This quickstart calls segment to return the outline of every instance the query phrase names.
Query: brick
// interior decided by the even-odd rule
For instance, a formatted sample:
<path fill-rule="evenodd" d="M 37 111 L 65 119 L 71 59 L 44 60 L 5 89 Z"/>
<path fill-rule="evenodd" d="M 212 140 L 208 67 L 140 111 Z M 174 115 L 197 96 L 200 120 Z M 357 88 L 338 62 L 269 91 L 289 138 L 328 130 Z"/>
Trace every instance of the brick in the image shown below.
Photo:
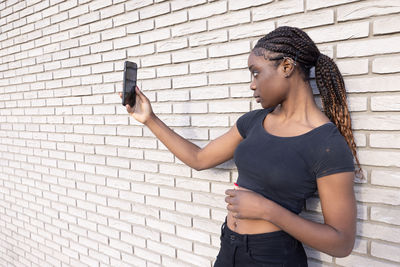
<path fill-rule="evenodd" d="M 322 11 L 310 12 L 306 13 L 288 17 L 283 17 L 279 19 L 277 23 L 278 27 L 283 26 L 293 26 L 304 29 L 307 28 L 318 26 L 333 24 L 334 22 L 334 14 L 333 10 L 320 10 Z"/>
<path fill-rule="evenodd" d="M 151 160 L 161 162 L 171 162 L 171 164 L 174 160 L 174 156 L 168 151 L 145 151 L 144 154 L 144 159 L 147 160 Z"/>
<path fill-rule="evenodd" d="M 372 72 L 374 73 L 378 73 L 382 74 L 387 73 L 391 73 L 400 72 L 400 56 L 396 56 L 392 55 L 388 57 L 377 58 L 372 61 Z"/>
<path fill-rule="evenodd" d="M 340 40 L 346 40 L 364 37 L 367 37 L 369 33 L 369 22 L 359 22 L 356 23 L 341 25 L 328 26 L 321 29 L 320 28 L 316 29 L 308 30 L 307 33 L 315 43 L 319 43 L 335 41 Z"/>
<path fill-rule="evenodd" d="M 155 242 L 155 241 L 150 240 L 147 242 L 147 246 L 150 250 L 159 252 L 162 255 L 167 255 L 171 257 L 175 257 L 175 248 L 168 246 L 159 242 Z"/>
<path fill-rule="evenodd" d="M 117 38 L 120 37 L 122 37 L 126 35 L 126 31 L 125 27 L 121 27 L 119 28 L 115 28 L 108 30 L 106 30 L 101 33 L 102 39 L 104 41 Z"/>
<path fill-rule="evenodd" d="M 148 31 L 154 29 L 154 21 L 152 20 L 144 20 L 128 25 L 127 28 L 127 33 L 136 33 Z"/>
<path fill-rule="evenodd" d="M 188 65 L 184 63 L 182 64 L 176 64 L 169 66 L 162 66 L 158 68 L 157 69 L 157 76 L 160 77 L 171 76 L 188 74 Z"/>
<path fill-rule="evenodd" d="M 210 240 L 210 238 L 209 234 L 203 232 L 192 228 L 182 227 L 184 226 L 177 225 L 176 228 L 177 236 L 185 238 L 190 237 L 191 240 L 194 240 L 203 243 L 209 244 Z"/>
<path fill-rule="evenodd" d="M 112 0 L 95 0 L 97 1 L 93 1 L 89 4 L 89 8 L 91 11 L 100 10 L 98 9 L 103 9 L 104 7 L 111 6 L 112 4 Z"/>
<path fill-rule="evenodd" d="M 191 47 L 215 43 L 219 43 L 226 42 L 228 39 L 227 32 L 228 31 L 225 30 L 221 31 L 215 31 L 198 34 L 190 36 L 189 41 L 189 43 Z"/>
<path fill-rule="evenodd" d="M 171 85 L 171 78 L 158 78 L 156 79 L 148 80 L 144 80 L 142 83 L 142 88 L 144 88 L 148 91 L 149 90 L 153 90 L 168 89 L 172 88 Z"/>
<path fill-rule="evenodd" d="M 223 209 L 226 208 L 226 202 L 224 201 L 225 197 L 224 195 L 215 194 L 209 193 L 204 193 L 194 192 L 193 195 L 193 202 L 199 204 L 210 206 L 212 206 Z"/>
<path fill-rule="evenodd" d="M 366 135 L 362 133 L 354 132 L 353 133 L 353 134 L 357 147 L 365 147 L 366 145 Z"/>
<path fill-rule="evenodd" d="M 162 91 L 157 93 L 157 100 L 161 102 L 168 101 L 185 101 L 189 100 L 189 91 L 185 90 L 176 90 L 172 91 Z"/>
<path fill-rule="evenodd" d="M 336 62 L 337 65 L 340 71 L 343 76 L 353 75 L 368 74 L 368 59 L 356 59 L 354 60 L 341 60 Z"/>
<path fill-rule="evenodd" d="M 207 26 L 206 21 L 202 20 L 200 20 L 198 21 L 186 23 L 172 27 L 171 30 L 172 37 L 174 37 L 192 34 L 193 33 L 203 32 L 207 30 Z"/>
<path fill-rule="evenodd" d="M 157 52 L 162 52 L 174 50 L 178 50 L 179 49 L 188 47 L 188 43 L 186 38 L 174 38 L 174 39 L 161 42 L 157 43 Z"/>
<path fill-rule="evenodd" d="M 146 259 L 152 262 L 154 262 L 160 264 L 161 262 L 161 255 L 158 254 L 147 249 L 142 249 L 138 247 L 135 247 L 134 252 L 135 256 L 137 256 L 141 258 Z"/>
<path fill-rule="evenodd" d="M 392 33 L 400 32 L 400 18 L 397 16 L 393 17 L 387 17 L 375 20 L 373 23 L 373 34 L 376 35 Z"/>
<path fill-rule="evenodd" d="M 367 109 L 367 97 L 356 97 L 350 96 L 352 97 L 348 97 L 348 106 L 350 111 L 366 111 Z"/>
<path fill-rule="evenodd" d="M 144 19 L 157 16 L 171 12 L 170 11 L 170 4 L 168 3 L 161 3 L 163 4 L 154 5 L 147 7 L 144 8 L 139 11 L 140 17 L 140 19 Z"/>
<path fill-rule="evenodd" d="M 388 170 L 372 170 L 371 177 L 371 184 L 386 186 L 391 187 L 400 187 L 400 172 Z"/>
<path fill-rule="evenodd" d="M 362 234 L 362 236 L 371 238 L 375 239 L 379 239 L 392 242 L 397 242 L 398 239 L 400 234 L 400 230 L 399 229 L 394 227 L 381 224 L 376 224 L 368 222 L 362 222 L 364 223 L 359 223 L 357 226 L 357 234 Z"/>
<path fill-rule="evenodd" d="M 400 165 L 400 164 L 396 159 L 400 156 L 400 152 L 395 151 L 391 151 L 369 150 L 363 151 L 365 150 L 357 152 L 361 163 L 363 164 L 375 166 L 385 166 L 390 167 L 388 166 L 399 167 Z"/>
<path fill-rule="evenodd" d="M 143 57 L 141 61 L 142 63 L 142 67 L 156 66 L 164 64 L 170 64 L 171 62 L 171 58 L 169 54 L 156 54 L 158 55 L 154 55 Z"/>
<path fill-rule="evenodd" d="M 217 113 L 222 113 L 241 112 L 246 112 L 250 111 L 250 106 L 248 102 L 249 101 L 226 101 L 222 102 L 213 102 L 209 103 L 209 110 L 212 114 L 213 112 Z"/>
<path fill-rule="evenodd" d="M 172 79 L 172 84 L 173 88 L 178 88 L 195 87 L 207 85 L 207 76 L 203 74 L 199 74 L 195 75 L 190 75 L 181 77 L 177 77 Z M 168 92 L 165 94 L 171 93 L 173 92 Z M 189 95 L 187 95 L 187 100 L 189 97 Z"/>
<path fill-rule="evenodd" d="M 182 62 L 189 61 L 197 60 L 207 58 L 207 50 L 204 48 L 197 48 L 193 49 L 179 52 L 176 52 L 172 54 L 172 62 L 174 63 L 178 63 Z"/>
<path fill-rule="evenodd" d="M 119 4 L 121 5 L 113 5 L 109 7 L 105 8 L 102 8 L 100 12 L 101 16 L 101 19 L 103 19 L 107 18 L 112 17 L 119 14 L 124 13 L 124 4 Z"/>
<path fill-rule="evenodd" d="M 175 201 L 173 200 L 162 198 L 160 197 L 146 196 L 146 205 L 149 205 L 157 208 L 161 208 L 170 210 L 174 210 L 175 208 Z"/>
<path fill-rule="evenodd" d="M 396 115 L 388 114 L 385 115 L 381 114 L 360 114 L 354 113 L 353 115 L 352 113 L 353 128 L 356 129 L 382 130 L 398 130 L 400 129 L 399 124 L 400 117 Z"/>
<path fill-rule="evenodd" d="M 371 220 L 382 222 L 394 225 L 400 225 L 400 223 L 398 219 L 400 215 L 400 210 L 395 208 L 391 206 L 382 207 L 376 206 L 378 207 L 372 206 L 371 209 Z"/>
<path fill-rule="evenodd" d="M 159 172 L 162 174 L 172 175 L 176 175 L 179 174 L 179 176 L 184 176 L 189 177 L 190 175 L 190 168 L 184 165 L 180 166 L 175 164 L 159 164 Z M 177 187 L 179 187 L 178 184 Z M 186 187 L 181 187 L 184 188 Z"/>
<path fill-rule="evenodd" d="M 114 26 L 119 26 L 123 25 L 130 24 L 139 20 L 139 16 L 138 12 L 134 11 L 132 12 L 124 13 L 124 14 L 117 16 L 113 17 Z"/>
<path fill-rule="evenodd" d="M 228 3 L 229 5 L 229 10 L 237 10 L 251 7 L 266 4 L 273 2 L 273 0 L 256 0 L 247 2 L 241 1 L 233 1 Z"/>
<path fill-rule="evenodd" d="M 385 15 L 385 14 L 398 13 L 400 10 L 400 3 L 395 0 L 378 0 L 380 1 L 374 0 L 376 1 L 361 2 L 354 4 L 338 7 L 337 12 L 337 17 L 338 21 L 344 21 L 364 18 L 368 18 L 372 16 Z"/>
<path fill-rule="evenodd" d="M 159 15 L 156 19 L 155 17 L 155 22 L 156 28 L 159 28 L 172 25 L 174 24 L 178 24 L 184 22 L 185 22 L 188 20 L 187 11 L 181 11 L 179 12 L 175 12 L 171 14 L 160 16 Z"/>
<path fill-rule="evenodd" d="M 205 0 L 194 0 L 190 1 L 182 0 L 173 0 L 175 1 L 171 1 L 171 7 L 172 11 L 178 10 L 186 8 L 195 6 L 201 4 L 208 2 Z"/>
<path fill-rule="evenodd" d="M 173 234 L 175 233 L 175 228 L 173 223 L 166 222 L 150 218 L 146 218 L 147 227 L 148 227 L 160 230 L 161 232 Z"/>
<path fill-rule="evenodd" d="M 372 76 L 374 77 L 353 78 L 349 78 L 345 79 L 345 83 L 347 92 L 353 93 L 364 92 L 377 92 L 394 91 L 398 91 L 398 85 L 400 81 L 400 76 Z"/>
<path fill-rule="evenodd" d="M 155 51 L 154 44 L 150 44 L 146 45 L 142 45 L 137 47 L 132 47 L 127 49 L 128 55 L 128 57 L 137 57 L 145 55 L 153 54 Z M 138 57 L 137 62 L 139 59 Z M 131 59 L 134 61 L 136 60 Z"/>
<path fill-rule="evenodd" d="M 398 134 L 382 133 L 371 133 L 370 136 L 370 145 L 371 147 L 388 148 L 400 148 L 400 137 Z"/>
<path fill-rule="evenodd" d="M 90 26 L 90 31 L 91 33 L 99 31 L 101 31 L 112 28 L 113 26 L 113 21 L 112 19 L 108 19 L 106 20 L 102 20 L 98 22 L 92 23 L 88 26 Z"/>
<path fill-rule="evenodd" d="M 242 11 L 232 12 L 228 14 L 218 16 L 208 19 L 208 26 L 209 30 L 212 30 L 226 27 L 244 23 L 249 23 L 250 21 L 250 10 L 244 10 Z"/>
<path fill-rule="evenodd" d="M 190 69 L 191 73 L 214 72 L 213 71 L 227 70 L 228 68 L 228 60 L 224 58 L 220 59 L 210 59 L 202 61 L 191 62 L 190 65 Z"/>
<path fill-rule="evenodd" d="M 356 2 L 360 0 L 322 0 L 307 0 L 306 2 L 307 10 L 312 10 L 321 8 L 325 8 L 330 6 L 334 6 L 347 3 Z"/>
<path fill-rule="evenodd" d="M 251 82 L 251 78 L 250 73 L 246 70 L 233 70 L 235 71 L 230 71 L 214 73 L 209 74 L 209 84 L 213 85 L 224 84 L 246 83 Z"/>
<path fill-rule="evenodd" d="M 130 36 L 122 38 L 118 38 L 113 40 L 113 45 L 114 49 L 119 49 L 134 46 L 139 44 L 139 37 L 136 35 L 132 35 L 134 36 Z"/>
<path fill-rule="evenodd" d="M 361 188 L 356 186 L 355 190 L 357 197 L 358 201 L 365 202 L 378 203 L 392 205 L 399 205 L 400 201 L 400 192 L 398 192 L 398 190 L 387 188 L 389 189 L 383 188 L 379 188 L 367 187 L 365 186 Z"/>
<path fill-rule="evenodd" d="M 139 9 L 139 8 L 147 6 L 153 4 L 153 0 L 134 0 L 126 3 L 126 8 L 128 11 L 131 10 Z"/>
<path fill-rule="evenodd" d="M 202 18 L 204 18 L 219 14 L 225 13 L 227 10 L 227 3 L 224 1 L 220 1 L 222 2 L 217 2 L 206 5 L 202 5 L 202 6 L 189 9 L 189 20 L 194 20 Z"/>
<path fill-rule="evenodd" d="M 195 264 L 201 266 L 210 266 L 211 262 L 210 260 L 203 257 L 195 254 L 191 252 L 183 251 L 185 250 L 179 250 L 178 248 L 177 253 L 177 258 L 181 260 L 192 264 L 195 265 Z"/>
<path fill-rule="evenodd" d="M 363 40 L 351 42 L 341 43 L 337 45 L 337 58 L 349 57 L 366 56 L 391 53 L 396 53 L 400 52 L 400 47 L 396 44 L 400 43 L 400 37 L 393 36 L 395 37 L 390 37 L 377 39 L 373 39 Z"/>
<path fill-rule="evenodd" d="M 254 9 L 252 15 L 253 21 L 257 21 L 264 20 L 271 18 L 274 18 L 295 13 L 299 13 L 304 11 L 303 1 L 299 0 L 290 0 L 286 1 L 283 1 L 277 2 L 264 6 Z"/>
<path fill-rule="evenodd" d="M 211 99 L 220 99 L 229 97 L 229 89 L 228 87 L 220 86 L 206 86 L 208 87 L 191 89 L 190 94 L 192 100 Z"/>
<path fill-rule="evenodd" d="M 179 103 L 177 104 L 173 104 L 173 112 L 176 113 L 190 114 L 191 113 L 207 113 L 207 104 L 205 103 Z"/>
<path fill-rule="evenodd" d="M 212 57 L 220 57 L 234 55 L 246 53 L 250 53 L 250 45 L 249 41 L 241 41 L 232 43 L 224 44 L 223 44 L 215 46 L 209 48 L 209 56 Z"/>
<path fill-rule="evenodd" d="M 232 85 L 230 88 L 230 96 L 233 97 L 238 97 L 242 98 L 247 97 L 253 97 L 253 92 L 250 88 L 249 85 Z"/>
<path fill-rule="evenodd" d="M 374 241 L 372 242 L 371 243 L 371 255 L 380 258 L 393 261 L 400 263 L 400 256 L 398 252 L 396 252 L 400 249 L 398 245 L 392 245 L 383 243 L 383 242 Z"/>
<path fill-rule="evenodd" d="M 164 175 L 147 173 L 145 177 L 146 182 L 150 183 L 149 184 L 161 185 L 172 186 L 173 188 L 174 184 L 174 180 L 173 177 Z M 164 151 L 160 151 L 160 153 L 170 153 L 165 151 Z"/>

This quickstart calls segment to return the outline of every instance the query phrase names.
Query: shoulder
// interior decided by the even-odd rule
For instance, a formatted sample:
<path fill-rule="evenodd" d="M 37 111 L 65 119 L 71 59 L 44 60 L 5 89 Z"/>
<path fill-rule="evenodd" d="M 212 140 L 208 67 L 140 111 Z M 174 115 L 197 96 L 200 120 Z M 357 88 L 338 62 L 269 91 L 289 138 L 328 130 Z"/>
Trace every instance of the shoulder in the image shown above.
<path fill-rule="evenodd" d="M 315 137 L 314 144 L 315 146 L 313 158 L 315 159 L 314 166 L 314 172 L 317 178 L 331 174 L 339 172 L 350 171 L 354 171 L 354 164 L 353 155 L 345 139 L 334 124 L 330 122 L 319 135 Z"/>
<path fill-rule="evenodd" d="M 246 134 L 249 129 L 257 120 L 258 119 L 264 118 L 267 114 L 273 110 L 273 108 L 269 108 L 265 109 L 258 109 L 251 111 L 248 112 L 240 116 L 237 121 L 236 124 L 240 134 L 245 138 L 247 134 Z"/>

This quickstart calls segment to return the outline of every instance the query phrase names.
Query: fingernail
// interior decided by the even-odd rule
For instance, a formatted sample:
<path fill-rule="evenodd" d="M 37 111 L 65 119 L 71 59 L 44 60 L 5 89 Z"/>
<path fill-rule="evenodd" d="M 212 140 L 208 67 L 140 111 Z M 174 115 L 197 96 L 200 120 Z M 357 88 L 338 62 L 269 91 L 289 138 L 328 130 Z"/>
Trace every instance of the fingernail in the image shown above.
<path fill-rule="evenodd" d="M 234 183 L 235 186 L 238 186 L 237 183 Z"/>

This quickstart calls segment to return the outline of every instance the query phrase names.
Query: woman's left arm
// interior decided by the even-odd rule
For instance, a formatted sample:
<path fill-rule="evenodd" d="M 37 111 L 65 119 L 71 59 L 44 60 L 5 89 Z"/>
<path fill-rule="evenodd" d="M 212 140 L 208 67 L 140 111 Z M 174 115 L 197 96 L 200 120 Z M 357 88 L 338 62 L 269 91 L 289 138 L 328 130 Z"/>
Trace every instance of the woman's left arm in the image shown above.
<path fill-rule="evenodd" d="M 274 202 L 252 191 L 236 190 L 230 189 L 226 191 L 227 196 L 225 200 L 228 204 L 227 208 L 239 219 L 264 219 L 274 224 L 306 245 L 335 257 L 344 257 L 350 254 L 354 245 L 356 230 L 356 202 L 353 187 L 354 172 L 342 172 L 322 177 L 317 179 L 317 183 L 321 206 L 324 219 L 324 223 L 318 223 L 305 219 Z"/>

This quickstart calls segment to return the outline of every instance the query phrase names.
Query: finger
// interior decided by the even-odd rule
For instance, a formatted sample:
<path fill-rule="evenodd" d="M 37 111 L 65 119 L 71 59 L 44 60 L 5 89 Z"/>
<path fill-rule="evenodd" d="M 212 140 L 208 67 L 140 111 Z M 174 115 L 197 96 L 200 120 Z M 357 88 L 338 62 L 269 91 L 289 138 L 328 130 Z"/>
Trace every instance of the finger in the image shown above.
<path fill-rule="evenodd" d="M 146 97 L 141 90 L 137 87 L 135 88 L 137 89 L 135 89 L 137 93 L 137 96 L 138 94 L 140 100 L 144 102 L 145 102 Z"/>
<path fill-rule="evenodd" d="M 226 207 L 228 211 L 233 212 L 234 212 L 234 207 L 232 205 L 228 204 Z"/>
<path fill-rule="evenodd" d="M 230 196 L 226 196 L 225 198 L 225 202 L 231 204 L 231 197 Z"/>
<path fill-rule="evenodd" d="M 236 190 L 232 189 L 227 189 L 225 192 L 225 194 L 231 196 L 235 196 L 236 194 Z"/>

